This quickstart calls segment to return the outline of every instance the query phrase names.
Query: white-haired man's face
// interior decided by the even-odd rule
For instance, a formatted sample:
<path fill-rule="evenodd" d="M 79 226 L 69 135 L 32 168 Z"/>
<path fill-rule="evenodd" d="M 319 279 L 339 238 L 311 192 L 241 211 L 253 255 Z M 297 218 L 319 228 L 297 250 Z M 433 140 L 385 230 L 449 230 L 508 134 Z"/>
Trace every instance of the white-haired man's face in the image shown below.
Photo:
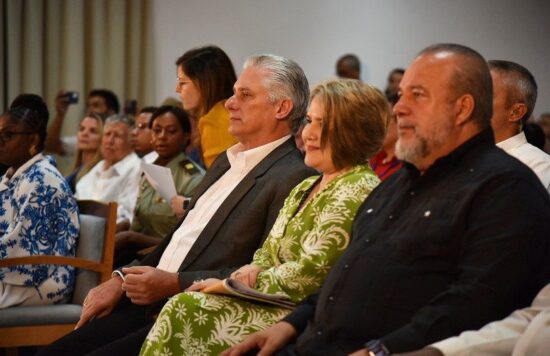
<path fill-rule="evenodd" d="M 229 110 L 230 116 L 230 121 L 229 132 L 243 144 L 249 148 L 254 147 L 268 143 L 271 132 L 273 132 L 278 123 L 277 114 L 279 106 L 279 101 L 271 102 L 266 82 L 270 75 L 267 70 L 257 67 L 251 66 L 244 69 L 234 86 L 234 95 L 227 100 L 225 107 Z"/>

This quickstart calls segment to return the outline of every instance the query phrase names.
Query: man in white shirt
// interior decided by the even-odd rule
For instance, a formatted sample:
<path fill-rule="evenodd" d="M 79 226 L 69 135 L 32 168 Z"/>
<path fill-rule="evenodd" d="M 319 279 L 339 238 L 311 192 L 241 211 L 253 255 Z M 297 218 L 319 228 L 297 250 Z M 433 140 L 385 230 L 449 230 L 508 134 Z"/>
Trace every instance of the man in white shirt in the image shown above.
<path fill-rule="evenodd" d="M 137 354 L 154 321 L 152 316 L 160 310 L 166 299 L 184 290 L 195 280 L 213 277 L 224 278 L 237 268 L 248 263 L 269 232 L 290 190 L 301 181 L 316 173 L 305 166 L 302 156 L 296 147 L 292 135 L 303 121 L 309 97 L 308 82 L 302 69 L 294 62 L 286 58 L 270 55 L 259 55 L 248 59 L 240 76 L 234 86 L 234 93 L 225 104 L 230 114 L 230 133 L 240 141 L 216 159 L 197 188 L 181 222 L 152 253 L 103 284 L 91 290 L 86 299 L 77 330 L 41 351 L 40 355 L 53 355 L 66 354 L 77 349 L 83 354 Z"/>
<path fill-rule="evenodd" d="M 139 188 L 140 168 L 140 159 L 133 151 L 130 141 L 131 122 L 125 115 L 114 115 L 106 119 L 101 144 L 101 152 L 104 159 L 98 163 L 85 175 L 77 182 L 75 195 L 77 199 L 89 199 L 107 202 L 114 201 L 118 203 L 117 216 L 117 223 L 127 220 L 131 222 Z"/>
<path fill-rule="evenodd" d="M 533 356 L 546 356 L 550 347 L 550 283 L 538 293 L 530 307 L 517 310 L 504 319 L 490 323 L 478 330 L 463 331 L 460 335 L 443 340 L 418 351 L 404 354 L 401 356 L 522 356 L 526 355 Z"/>
<path fill-rule="evenodd" d="M 537 95 L 537 84 L 532 74 L 524 67 L 516 63 L 500 60 L 490 60 L 489 65 L 493 82 L 493 116 L 491 122 L 497 146 L 516 158 L 532 169 L 539 178 L 546 189 L 550 192 L 550 155 L 527 142 L 522 126 L 531 115 L 535 106 Z"/>

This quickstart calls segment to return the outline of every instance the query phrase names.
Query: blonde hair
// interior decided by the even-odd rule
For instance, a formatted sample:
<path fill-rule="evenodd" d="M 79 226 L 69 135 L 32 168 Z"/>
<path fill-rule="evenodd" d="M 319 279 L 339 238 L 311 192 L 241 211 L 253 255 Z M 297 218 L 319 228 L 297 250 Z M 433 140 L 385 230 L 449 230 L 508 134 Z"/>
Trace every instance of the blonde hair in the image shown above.
<path fill-rule="evenodd" d="M 77 182 L 95 166 L 98 162 L 102 160 L 102 156 L 100 148 L 101 144 L 100 144 L 97 149 L 91 161 L 80 169 L 76 177 L 75 183 Z M 91 118 L 97 121 L 99 125 L 99 133 L 101 137 L 102 135 L 105 118 L 103 115 L 95 113 L 91 113 L 86 115 L 85 115 L 81 122 L 87 118 Z M 73 169 L 78 169 L 82 164 L 82 158 L 83 152 L 79 149 L 77 149 L 75 163 Z"/>
<path fill-rule="evenodd" d="M 319 98 L 324 108 L 323 126 L 321 136 L 321 149 L 329 143 L 332 150 L 332 158 L 335 168 L 340 169 L 364 163 L 381 148 L 391 116 L 391 111 L 389 103 L 381 91 L 372 86 L 353 79 L 338 79 L 325 82 L 318 85 L 311 91 L 310 103 L 314 98 Z"/>

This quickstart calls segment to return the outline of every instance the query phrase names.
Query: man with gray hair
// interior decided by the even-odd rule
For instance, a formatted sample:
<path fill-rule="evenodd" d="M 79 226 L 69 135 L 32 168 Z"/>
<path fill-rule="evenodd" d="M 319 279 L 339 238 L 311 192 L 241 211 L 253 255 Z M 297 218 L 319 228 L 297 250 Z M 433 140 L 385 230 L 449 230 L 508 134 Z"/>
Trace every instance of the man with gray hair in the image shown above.
<path fill-rule="evenodd" d="M 534 76 L 524 67 L 516 63 L 502 60 L 492 60 L 488 62 L 492 77 L 494 97 L 493 102 L 493 115 L 491 121 L 491 125 L 493 129 L 497 146 L 521 161 L 535 172 L 546 189 L 550 192 L 550 156 L 538 148 L 527 142 L 525 134 L 521 129 L 531 115 L 535 106 L 537 97 L 537 86 Z"/>
<path fill-rule="evenodd" d="M 234 86 L 234 94 L 225 104 L 230 113 L 230 133 L 240 141 L 216 159 L 197 188 L 182 220 L 172 233 L 168 235 L 154 251 L 143 260 L 114 273 L 112 279 L 91 290 L 84 302 L 82 314 L 75 331 L 43 350 L 40 354 L 69 354 L 76 349 L 82 354 L 138 354 L 142 343 L 154 322 L 153 316 L 160 310 L 166 299 L 188 288 L 195 280 L 228 277 L 236 268 L 248 263 L 269 232 L 290 190 L 304 179 L 314 174 L 313 170 L 306 167 L 292 137 L 292 129 L 298 127 L 306 113 L 309 93 L 308 82 L 302 69 L 289 59 L 272 55 L 260 55 L 248 59 L 240 76 Z"/>
<path fill-rule="evenodd" d="M 130 136 L 134 123 L 127 115 L 116 114 L 106 118 L 100 148 L 103 160 L 99 162 L 77 182 L 75 198 L 80 199 L 88 199 L 106 202 L 111 201 L 117 202 L 117 223 L 125 221 L 131 221 L 139 189 L 140 169 L 140 158 L 133 152 Z"/>
<path fill-rule="evenodd" d="M 394 106 L 398 127 L 397 156 L 405 162 L 404 167 L 381 184 L 368 196 L 356 215 L 349 246 L 330 271 L 320 291 L 310 296 L 281 321 L 268 329 L 251 335 L 240 344 L 224 352 L 223 356 L 241 355 L 259 347 L 265 356 L 280 351 L 277 355 L 386 355 L 415 350 L 439 340 L 503 317 L 515 309 L 527 306 L 550 277 L 550 197 L 531 170 L 496 147 L 490 125 L 492 113 L 492 81 L 486 61 L 479 53 L 465 46 L 454 44 L 439 44 L 423 49 L 407 69 L 399 86 L 400 99 Z"/>

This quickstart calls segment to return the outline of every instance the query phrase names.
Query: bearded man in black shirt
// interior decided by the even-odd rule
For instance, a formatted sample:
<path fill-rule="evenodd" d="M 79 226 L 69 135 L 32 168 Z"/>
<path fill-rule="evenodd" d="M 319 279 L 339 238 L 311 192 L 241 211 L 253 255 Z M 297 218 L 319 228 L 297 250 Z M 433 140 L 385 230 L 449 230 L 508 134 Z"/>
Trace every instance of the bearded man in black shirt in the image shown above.
<path fill-rule="evenodd" d="M 495 146 L 490 120 L 492 113 L 492 84 L 489 70 L 482 56 L 470 48 L 453 44 L 441 44 L 428 47 L 419 54 L 407 70 L 400 84 L 400 99 L 393 109 L 397 117 L 399 137 L 396 147 L 396 156 L 406 162 L 404 167 L 371 193 L 357 214 L 350 246 L 331 271 L 319 293 L 312 295 L 283 320 L 269 329 L 252 335 L 242 343 L 227 351 L 224 355 L 238 355 L 253 349 L 261 349 L 261 356 L 280 350 L 279 355 L 337 355 L 350 354 L 378 356 L 414 350 L 469 329 L 476 329 L 490 321 L 502 318 L 514 310 L 528 305 L 538 291 L 548 282 L 550 274 L 550 198 L 540 181 L 530 169 Z"/>

